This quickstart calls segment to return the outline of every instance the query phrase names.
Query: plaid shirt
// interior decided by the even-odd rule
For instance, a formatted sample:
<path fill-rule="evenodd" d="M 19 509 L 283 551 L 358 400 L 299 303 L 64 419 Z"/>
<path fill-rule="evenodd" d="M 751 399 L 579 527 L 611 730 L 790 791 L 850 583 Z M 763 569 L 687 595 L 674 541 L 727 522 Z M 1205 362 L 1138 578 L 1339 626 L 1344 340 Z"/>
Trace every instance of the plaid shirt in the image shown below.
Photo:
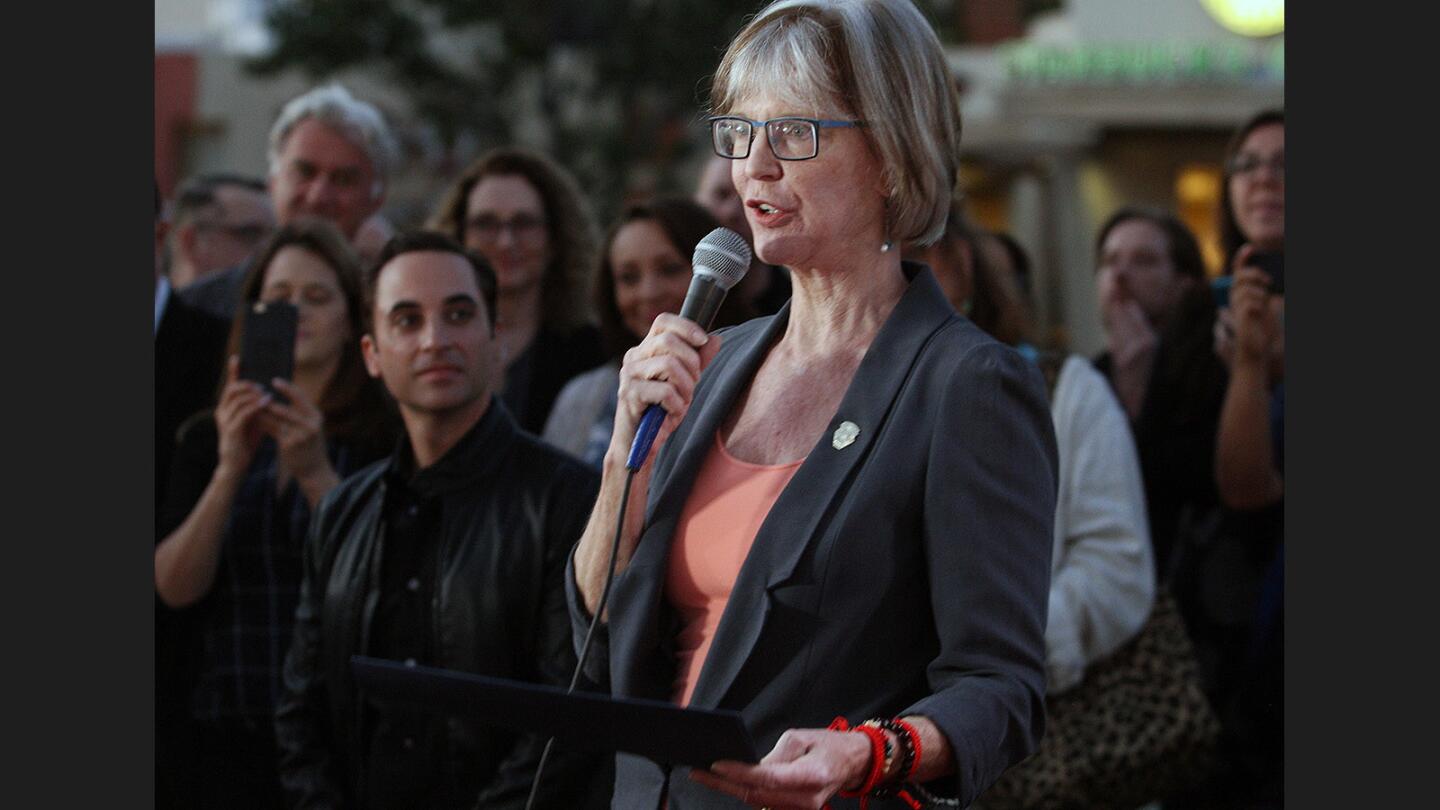
<path fill-rule="evenodd" d="M 281 671 L 290 642 L 301 581 L 302 551 L 310 517 L 310 506 L 294 481 L 277 492 L 278 458 L 273 440 L 263 440 L 245 479 L 237 491 L 224 537 L 215 582 L 209 594 L 199 603 L 200 639 L 198 677 L 190 701 L 192 717 L 202 720 L 243 719 L 269 724 L 282 690 Z M 328 455 L 338 475 L 343 478 L 372 459 L 355 459 L 356 452 L 331 442 Z M 191 467 L 189 478 L 207 482 L 214 463 L 204 470 Z M 214 442 L 213 431 L 206 438 Z"/>

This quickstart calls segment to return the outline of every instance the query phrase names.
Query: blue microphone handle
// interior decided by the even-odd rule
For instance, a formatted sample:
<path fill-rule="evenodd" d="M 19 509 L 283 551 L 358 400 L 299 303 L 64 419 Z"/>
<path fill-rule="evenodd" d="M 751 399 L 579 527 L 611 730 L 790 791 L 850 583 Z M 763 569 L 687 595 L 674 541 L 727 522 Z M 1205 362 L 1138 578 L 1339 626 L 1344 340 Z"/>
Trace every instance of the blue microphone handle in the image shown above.
<path fill-rule="evenodd" d="M 638 471 L 647 457 L 658 431 L 667 415 L 663 408 L 658 404 L 651 404 L 646 409 L 639 423 L 626 464 L 627 470 Z"/>

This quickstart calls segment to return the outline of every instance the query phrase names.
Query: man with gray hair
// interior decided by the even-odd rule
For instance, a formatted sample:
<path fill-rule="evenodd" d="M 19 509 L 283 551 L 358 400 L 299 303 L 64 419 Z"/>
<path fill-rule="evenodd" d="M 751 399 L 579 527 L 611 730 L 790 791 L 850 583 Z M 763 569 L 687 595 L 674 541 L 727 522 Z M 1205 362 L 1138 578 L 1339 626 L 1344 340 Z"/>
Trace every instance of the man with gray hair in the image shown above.
<path fill-rule="evenodd" d="M 353 243 L 364 222 L 379 211 L 384 200 L 388 181 L 401 156 L 398 144 L 377 108 L 352 96 L 342 85 L 334 84 L 317 87 L 287 103 L 271 128 L 269 139 L 267 188 L 281 227 L 306 216 L 324 219 L 337 226 Z M 192 304 L 226 318 L 233 317 L 245 268 L 238 266 L 188 288 L 182 295 Z"/>

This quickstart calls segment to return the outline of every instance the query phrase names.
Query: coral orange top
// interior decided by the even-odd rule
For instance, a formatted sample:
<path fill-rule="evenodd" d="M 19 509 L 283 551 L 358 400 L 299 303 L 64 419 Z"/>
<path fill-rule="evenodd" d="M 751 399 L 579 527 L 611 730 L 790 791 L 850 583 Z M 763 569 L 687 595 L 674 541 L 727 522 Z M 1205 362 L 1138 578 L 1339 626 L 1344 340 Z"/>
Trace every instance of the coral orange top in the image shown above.
<path fill-rule="evenodd" d="M 728 454 L 716 430 L 715 445 L 702 464 L 677 526 L 668 559 L 666 596 L 682 617 L 683 625 L 677 639 L 677 674 L 671 699 L 680 706 L 688 705 L 710 646 L 738 574 L 761 525 L 779 495 L 804 460 L 782 465 L 761 465 L 744 462 Z"/>

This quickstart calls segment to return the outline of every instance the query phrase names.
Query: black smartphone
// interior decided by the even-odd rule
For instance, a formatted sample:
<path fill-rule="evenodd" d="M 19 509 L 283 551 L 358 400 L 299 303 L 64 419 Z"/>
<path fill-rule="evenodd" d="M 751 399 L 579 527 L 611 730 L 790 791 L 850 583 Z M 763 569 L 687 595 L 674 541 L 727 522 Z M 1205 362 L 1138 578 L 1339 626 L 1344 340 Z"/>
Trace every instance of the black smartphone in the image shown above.
<path fill-rule="evenodd" d="M 298 319 L 298 309 L 287 301 L 257 302 L 246 312 L 239 365 L 239 377 L 259 384 L 274 395 L 279 402 L 289 401 L 270 384 L 273 378 L 291 379 L 293 375 L 294 349 Z"/>
<path fill-rule="evenodd" d="M 1271 281 L 1271 293 L 1279 295 L 1284 295 L 1283 253 L 1277 252 L 1257 252 L 1250 255 L 1248 265 L 1259 268 L 1269 276 Z"/>
<path fill-rule="evenodd" d="M 1271 283 L 1270 291 L 1274 294 L 1284 295 L 1283 272 L 1283 253 L 1273 252 L 1258 252 L 1251 255 L 1248 265 L 1256 267 L 1268 275 Z M 1212 280 L 1211 287 L 1217 309 L 1228 308 L 1230 290 L 1233 284 L 1233 276 L 1225 275 Z"/>

